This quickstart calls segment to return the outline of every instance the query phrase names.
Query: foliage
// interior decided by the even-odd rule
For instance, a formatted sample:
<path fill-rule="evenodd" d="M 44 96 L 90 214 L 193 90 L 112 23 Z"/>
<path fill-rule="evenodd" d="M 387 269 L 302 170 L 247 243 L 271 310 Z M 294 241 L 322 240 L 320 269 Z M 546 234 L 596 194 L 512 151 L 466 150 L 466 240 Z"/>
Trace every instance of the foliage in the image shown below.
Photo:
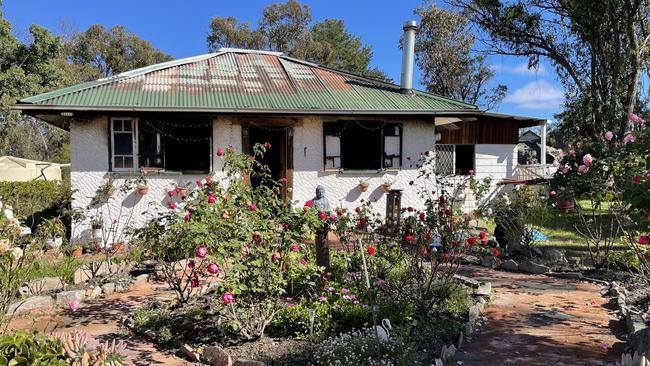
<path fill-rule="evenodd" d="M 19 331 L 12 334 L 4 335 L 0 336 L 0 365 L 29 366 L 61 366 L 68 365 L 65 360 L 62 343 L 58 340 L 51 337 Z"/>
<path fill-rule="evenodd" d="M 381 358 L 376 360 L 376 347 L 377 345 L 374 331 L 370 330 L 362 330 L 343 333 L 331 338 L 327 339 L 317 346 L 313 357 L 317 365 L 362 365 L 366 366 L 385 365 L 399 365 L 403 366 L 412 365 L 423 364 L 422 356 L 414 346 L 407 343 L 402 338 L 393 336 L 390 340 L 379 344 Z"/>
<path fill-rule="evenodd" d="M 524 185 L 515 187 L 513 191 L 495 199 L 489 204 L 494 214 L 494 222 L 503 229 L 509 241 L 509 250 L 518 250 L 523 249 L 528 255 L 532 255 L 532 248 L 535 243 L 535 239 L 533 235 L 534 230 L 540 231 L 546 224 L 549 220 L 552 212 L 548 204 L 547 197 L 543 189 L 535 186 Z"/>
<path fill-rule="evenodd" d="M 72 193 L 69 184 L 57 182 L 41 180 L 35 180 L 24 182 L 0 182 L 0 195 L 4 204 L 13 206 L 15 216 L 21 219 L 27 219 L 26 225 L 35 227 L 43 218 L 61 216 L 70 202 Z"/>
<path fill-rule="evenodd" d="M 73 36 L 71 41 L 66 45 L 68 57 L 73 64 L 83 66 L 90 66 L 90 70 L 86 76 L 87 80 L 96 79 L 147 66 L 172 60 L 172 57 L 153 47 L 150 42 L 142 39 L 130 32 L 122 26 L 115 26 L 108 29 L 99 24 L 94 24 L 84 31 Z"/>
<path fill-rule="evenodd" d="M 62 282 L 70 284 L 73 283 L 74 273 L 78 267 L 88 262 L 86 259 L 70 257 L 67 256 L 59 260 L 43 259 L 38 259 L 34 261 L 33 266 L 29 274 L 29 280 L 32 280 L 47 277 L 56 277 L 61 278 Z"/>
<path fill-rule="evenodd" d="M 215 51 L 222 47 L 233 47 L 251 49 L 262 49 L 282 52 L 292 57 L 302 59 L 349 72 L 354 73 L 381 80 L 388 80 L 388 77 L 376 68 L 369 67 L 372 56 L 371 47 L 362 43 L 360 38 L 349 33 L 345 28 L 343 21 L 335 19 L 327 19 L 323 21 L 316 22 L 309 28 L 312 17 L 309 5 L 303 5 L 294 0 L 289 0 L 285 3 L 275 3 L 268 6 L 263 10 L 262 16 L 259 20 L 257 29 L 253 29 L 249 23 L 245 22 L 239 23 L 235 17 L 214 17 L 210 23 L 210 30 L 207 40 L 209 51 Z"/>
<path fill-rule="evenodd" d="M 599 141 L 585 141 L 570 147 L 562 161 L 553 181 L 553 194 L 558 201 L 567 197 L 588 202 L 589 208 L 585 211 L 580 204 L 575 207 L 580 220 L 575 229 L 587 240 L 592 258 L 598 265 L 602 264 L 610 252 L 614 242 L 622 235 L 630 248 L 640 260 L 641 271 L 649 273 L 647 237 L 650 230 L 650 131 L 638 116 L 629 115 L 630 122 L 635 126 L 621 137 L 608 130 Z"/>
<path fill-rule="evenodd" d="M 65 225 L 62 220 L 57 217 L 52 218 L 43 220 L 39 225 L 37 229 L 37 233 L 39 237 L 45 239 L 49 239 L 57 237 L 62 237 L 66 234 L 66 229 Z"/>
<path fill-rule="evenodd" d="M 562 115 L 565 135 L 573 137 L 585 136 L 596 142 L 605 131 L 610 130 L 620 137 L 627 127 L 627 122 L 618 112 L 632 113 L 638 104 L 643 104 L 638 92 L 642 73 L 647 72 L 646 61 L 650 45 L 647 41 L 649 3 L 645 1 L 610 0 L 594 2 L 559 1 L 547 0 L 524 0 L 515 2 L 486 0 L 447 0 L 485 34 L 485 52 L 527 57 L 529 67 L 537 67 L 541 60 L 547 60 L 554 66 L 566 91 L 565 111 Z"/>
<path fill-rule="evenodd" d="M 202 283 L 210 282 L 219 275 L 218 290 L 220 300 L 232 331 L 248 339 L 260 337 L 277 312 L 282 297 L 304 295 L 315 289 L 320 272 L 313 260 L 313 253 L 305 249 L 303 241 L 311 236 L 320 220 L 312 210 L 292 212 L 290 203 L 279 198 L 280 183 L 272 180 L 267 167 L 259 162 L 269 146 L 257 144 L 253 156 L 235 153 L 233 149 L 227 149 L 223 155 L 225 176 L 220 182 L 208 177 L 183 200 L 170 197 L 169 209 L 137 231 L 135 237 L 146 257 L 162 261 L 165 276 L 181 303 L 187 303 Z M 243 177 L 259 178 L 262 184 L 254 188 Z"/>
<path fill-rule="evenodd" d="M 488 110 L 496 107 L 506 95 L 507 87 L 501 84 L 490 90 L 488 85 L 495 73 L 485 62 L 485 56 L 475 52 L 474 45 L 476 36 L 466 16 L 431 5 L 425 8 L 420 8 L 415 11 L 421 17 L 421 24 L 416 36 L 416 62 L 422 73 L 422 82 L 428 91 L 459 100 L 472 104 L 479 104 Z"/>
<path fill-rule="evenodd" d="M 15 295 L 28 277 L 32 267 L 33 254 L 24 252 L 28 249 L 21 249 L 27 245 L 26 240 L 21 234 L 21 229 L 15 222 L 11 222 L 0 216 L 0 282 L 3 286 L 0 286 L 0 323 L 5 320 L 8 308 L 11 302 L 15 299 Z"/>
<path fill-rule="evenodd" d="M 59 340 L 62 346 L 64 355 L 66 360 L 66 364 L 76 366 L 120 366 L 124 364 L 126 353 L 126 344 L 122 341 L 117 342 L 113 339 L 112 343 L 107 342 L 98 344 L 88 334 L 79 331 L 73 332 L 55 334 L 55 338 Z"/>

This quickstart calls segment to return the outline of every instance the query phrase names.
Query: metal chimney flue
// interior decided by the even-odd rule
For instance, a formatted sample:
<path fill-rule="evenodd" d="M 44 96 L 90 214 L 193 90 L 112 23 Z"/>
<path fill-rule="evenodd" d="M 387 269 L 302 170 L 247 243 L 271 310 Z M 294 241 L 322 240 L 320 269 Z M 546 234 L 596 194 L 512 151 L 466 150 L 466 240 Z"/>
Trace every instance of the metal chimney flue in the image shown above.
<path fill-rule="evenodd" d="M 413 20 L 405 22 L 403 27 L 404 35 L 402 46 L 403 57 L 402 57 L 401 80 L 400 85 L 403 93 L 412 93 L 413 85 L 414 54 L 415 42 L 415 37 L 417 29 L 417 22 Z"/>

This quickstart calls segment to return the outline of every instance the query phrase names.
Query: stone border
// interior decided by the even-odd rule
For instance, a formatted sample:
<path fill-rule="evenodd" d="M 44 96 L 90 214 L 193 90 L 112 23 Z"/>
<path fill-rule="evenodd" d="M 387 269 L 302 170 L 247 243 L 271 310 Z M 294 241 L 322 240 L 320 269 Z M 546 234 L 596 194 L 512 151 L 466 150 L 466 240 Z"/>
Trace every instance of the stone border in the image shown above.
<path fill-rule="evenodd" d="M 645 323 L 640 312 L 636 311 L 626 304 L 627 291 L 624 287 L 613 281 L 609 286 L 608 290 L 603 292 L 603 296 L 609 295 L 613 298 L 616 304 L 619 315 L 625 322 L 626 329 L 628 333 L 627 342 L 630 347 L 641 354 L 645 353 L 646 355 L 650 354 L 650 326 Z"/>
<path fill-rule="evenodd" d="M 474 304 L 469 307 L 468 312 L 468 321 L 464 324 L 463 331 L 464 338 L 468 341 L 470 341 L 473 334 L 477 331 L 480 324 L 481 316 L 483 315 L 486 306 L 492 294 L 492 287 L 491 282 L 483 282 L 464 276 L 456 274 L 453 279 L 465 285 L 474 289 L 473 297 L 475 298 Z M 459 350 L 461 345 L 459 344 Z"/>

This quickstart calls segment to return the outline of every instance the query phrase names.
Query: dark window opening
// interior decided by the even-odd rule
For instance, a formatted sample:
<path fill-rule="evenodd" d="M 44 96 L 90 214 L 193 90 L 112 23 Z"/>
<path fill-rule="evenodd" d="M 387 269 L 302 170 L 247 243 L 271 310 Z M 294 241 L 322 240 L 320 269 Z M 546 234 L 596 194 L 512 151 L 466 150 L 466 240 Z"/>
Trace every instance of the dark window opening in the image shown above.
<path fill-rule="evenodd" d="M 253 125 L 249 127 L 249 154 L 253 155 L 253 149 L 256 144 L 262 144 L 269 143 L 271 148 L 267 149 L 260 163 L 268 167 L 271 176 L 274 181 L 278 181 L 282 178 L 286 178 L 286 146 L 285 142 L 286 138 L 286 128 L 282 127 L 253 126 Z M 261 181 L 259 177 L 251 177 L 252 186 L 256 187 L 260 185 Z"/>
<path fill-rule="evenodd" d="M 330 169 L 335 168 L 353 170 L 379 170 L 383 168 L 397 168 L 401 167 L 402 133 L 402 128 L 400 124 L 391 123 L 352 121 L 344 121 L 340 122 L 327 122 L 323 124 L 325 154 L 324 158 L 325 168 Z"/>
<path fill-rule="evenodd" d="M 475 145 L 456 145 L 455 158 L 455 164 L 456 174 L 461 175 L 469 175 L 472 173 L 469 171 L 474 171 L 475 167 Z"/>

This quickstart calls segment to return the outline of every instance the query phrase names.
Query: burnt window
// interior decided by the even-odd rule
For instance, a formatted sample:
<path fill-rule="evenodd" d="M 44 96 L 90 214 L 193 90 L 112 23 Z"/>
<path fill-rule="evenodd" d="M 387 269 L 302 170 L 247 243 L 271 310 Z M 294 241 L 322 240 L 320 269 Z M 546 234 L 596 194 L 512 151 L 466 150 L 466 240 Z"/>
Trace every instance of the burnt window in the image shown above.
<path fill-rule="evenodd" d="M 374 121 L 340 121 L 338 122 L 327 122 L 323 124 L 324 144 L 324 163 L 325 169 L 364 170 L 378 170 L 386 168 L 401 168 L 402 144 L 402 125 L 394 123 L 386 123 Z"/>
<path fill-rule="evenodd" d="M 133 170 L 139 168 L 145 168 L 171 171 L 204 173 L 209 171 L 211 166 L 211 140 L 212 132 L 211 123 L 208 118 L 184 119 L 163 119 L 145 118 L 135 119 L 113 118 L 111 123 L 112 159 L 113 170 Z M 131 145 L 126 142 L 130 139 Z"/>
<path fill-rule="evenodd" d="M 475 168 L 475 145 L 462 145 L 440 144 L 436 144 L 435 148 L 436 156 L 436 174 L 443 176 L 452 175 L 470 175 Z"/>

